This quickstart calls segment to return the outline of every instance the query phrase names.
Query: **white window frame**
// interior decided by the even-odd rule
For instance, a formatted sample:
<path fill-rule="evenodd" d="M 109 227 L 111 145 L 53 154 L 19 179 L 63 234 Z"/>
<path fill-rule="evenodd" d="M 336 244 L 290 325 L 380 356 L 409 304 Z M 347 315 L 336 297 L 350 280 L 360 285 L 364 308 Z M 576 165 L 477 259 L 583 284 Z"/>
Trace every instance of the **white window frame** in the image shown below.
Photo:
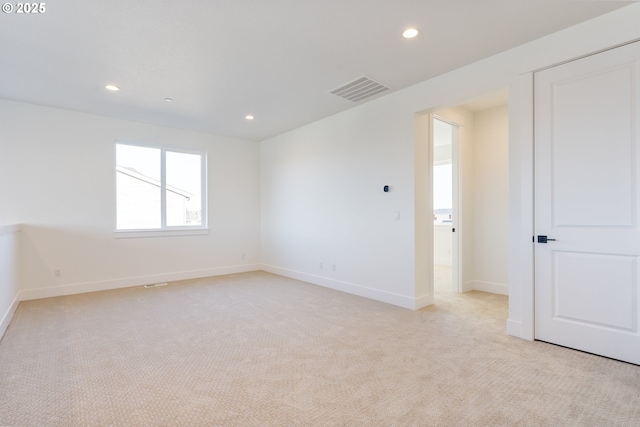
<path fill-rule="evenodd" d="M 114 218 L 117 218 L 117 173 L 116 169 L 117 163 L 117 145 L 126 145 L 147 148 L 157 149 L 161 151 L 160 161 L 161 175 L 161 185 L 160 189 L 161 197 L 161 227 L 148 229 L 117 229 L 117 219 L 115 226 L 114 237 L 120 238 L 160 237 L 175 236 L 200 235 L 208 234 L 208 220 L 207 183 L 208 179 L 207 160 L 207 151 L 172 147 L 135 141 L 121 140 L 116 140 L 113 147 L 114 184 L 115 206 Z M 172 152 L 197 155 L 201 156 L 201 225 L 185 226 L 168 226 L 166 223 L 167 218 L 166 207 L 166 152 Z"/>

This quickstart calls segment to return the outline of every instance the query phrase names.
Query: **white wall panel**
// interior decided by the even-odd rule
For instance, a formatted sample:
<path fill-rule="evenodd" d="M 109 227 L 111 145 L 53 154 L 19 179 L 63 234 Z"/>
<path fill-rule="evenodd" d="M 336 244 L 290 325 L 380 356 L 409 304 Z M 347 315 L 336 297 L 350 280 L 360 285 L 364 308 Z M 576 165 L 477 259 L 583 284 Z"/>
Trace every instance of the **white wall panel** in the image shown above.
<path fill-rule="evenodd" d="M 474 223 L 473 280 L 501 284 L 506 287 L 508 283 L 509 223 L 509 200 L 508 191 L 509 187 L 508 136 L 508 117 L 507 106 L 501 106 L 476 113 L 474 119 L 474 190 L 473 199 L 474 209 L 473 213 Z"/>

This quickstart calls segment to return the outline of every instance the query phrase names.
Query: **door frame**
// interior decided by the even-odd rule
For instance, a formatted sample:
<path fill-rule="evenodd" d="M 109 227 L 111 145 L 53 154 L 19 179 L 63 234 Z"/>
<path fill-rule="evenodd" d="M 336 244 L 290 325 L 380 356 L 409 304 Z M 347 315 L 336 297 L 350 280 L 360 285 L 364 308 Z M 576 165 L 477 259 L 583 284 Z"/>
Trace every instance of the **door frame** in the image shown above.
<path fill-rule="evenodd" d="M 535 249 L 534 236 L 535 232 L 534 145 L 535 136 L 534 127 L 534 101 L 534 74 L 540 71 L 640 41 L 640 39 L 633 39 L 628 41 L 521 74 L 509 85 L 509 92 L 514 95 L 509 104 L 509 127 L 509 205 L 510 209 L 509 232 L 509 282 L 510 286 L 509 301 L 509 317 L 507 323 L 507 334 L 530 340 L 535 340 Z"/>
<path fill-rule="evenodd" d="M 519 76 L 509 87 L 510 99 L 508 108 L 510 119 L 509 124 L 509 282 L 509 317 L 507 321 L 507 334 L 534 341 L 534 245 L 533 241 L 534 227 L 534 70 Z"/>
<path fill-rule="evenodd" d="M 431 125 L 435 119 L 448 124 L 453 127 L 452 144 L 451 152 L 452 156 L 452 228 L 452 290 L 457 293 L 464 292 L 461 280 L 461 274 L 462 262 L 460 246 L 461 236 L 464 231 L 461 226 L 461 211 L 460 194 L 462 189 L 460 175 L 460 163 L 459 138 L 461 125 L 443 115 L 439 115 L 437 111 L 429 114 Z M 433 157 L 434 143 L 433 126 L 430 126 L 429 145 L 429 149 Z M 431 244 L 434 245 L 434 233 L 432 230 L 431 237 Z M 431 212 L 433 212 L 433 193 L 431 196 Z M 430 168 L 431 172 L 434 164 L 432 156 Z M 431 226 L 433 231 L 433 222 Z"/>
<path fill-rule="evenodd" d="M 434 300 L 434 286 L 433 215 L 433 176 L 432 172 L 433 164 L 432 114 L 439 109 L 427 110 L 414 114 L 414 287 L 415 297 L 414 310 L 433 304 Z M 459 250 L 459 269 L 461 265 L 461 250 Z M 462 280 L 461 273 L 458 280 Z"/>

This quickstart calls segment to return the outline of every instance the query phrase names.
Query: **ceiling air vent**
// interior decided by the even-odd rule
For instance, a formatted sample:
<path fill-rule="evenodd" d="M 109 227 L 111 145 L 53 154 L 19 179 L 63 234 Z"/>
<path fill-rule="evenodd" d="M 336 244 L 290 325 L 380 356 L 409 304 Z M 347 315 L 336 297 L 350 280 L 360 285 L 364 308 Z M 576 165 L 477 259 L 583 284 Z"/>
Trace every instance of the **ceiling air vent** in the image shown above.
<path fill-rule="evenodd" d="M 390 88 L 365 76 L 362 76 L 329 92 L 331 93 L 351 101 L 356 102 L 372 96 L 389 89 Z"/>

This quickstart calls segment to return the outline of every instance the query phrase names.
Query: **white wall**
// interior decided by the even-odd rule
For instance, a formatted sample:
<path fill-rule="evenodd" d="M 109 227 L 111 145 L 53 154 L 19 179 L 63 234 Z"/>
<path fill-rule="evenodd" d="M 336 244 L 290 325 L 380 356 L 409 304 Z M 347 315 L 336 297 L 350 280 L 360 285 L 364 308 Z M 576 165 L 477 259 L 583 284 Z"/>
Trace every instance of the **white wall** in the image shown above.
<path fill-rule="evenodd" d="M 509 175 L 508 150 L 508 110 L 506 105 L 474 113 L 474 190 L 473 194 L 474 214 L 474 223 L 473 280 L 472 289 L 508 294 L 509 213 L 508 185 Z"/>
<path fill-rule="evenodd" d="M 421 219 L 431 220 L 423 194 L 428 194 L 430 182 L 415 167 L 416 157 L 429 157 L 420 146 L 419 130 L 414 128 L 416 114 L 461 104 L 470 99 L 517 83 L 518 75 L 640 37 L 640 4 L 635 4 L 596 19 L 437 77 L 265 141 L 261 142 L 262 210 L 262 261 L 273 271 L 409 307 L 422 306 L 430 274 L 418 261 L 434 256 L 425 239 L 430 238 Z M 526 182 L 519 174 L 528 171 L 519 146 L 522 129 L 510 125 L 510 183 L 516 187 L 510 193 L 509 219 L 510 225 L 510 332 L 519 335 L 518 325 L 528 308 L 523 307 L 523 287 L 531 287 L 526 278 L 512 272 L 522 271 L 528 260 L 527 250 L 532 234 L 527 235 L 530 225 L 523 207 L 527 204 Z M 516 113 L 524 113 L 518 98 L 521 90 L 510 91 L 510 107 Z M 337 263 L 337 271 L 319 270 L 316 263 L 320 260 Z M 393 185 L 394 191 L 385 195 L 381 189 L 384 184 Z M 401 212 L 400 222 L 394 219 L 395 210 Z"/>
<path fill-rule="evenodd" d="M 4 183 L 0 188 L 0 224 L 23 223 L 21 253 L 21 286 L 23 299 L 210 275 L 258 268 L 259 255 L 259 145 L 255 142 L 157 126 L 5 100 L 0 100 L 0 181 Z M 205 235 L 122 239 L 114 239 L 115 222 L 115 187 L 114 144 L 117 139 L 204 150 L 208 153 L 209 233 Z M 53 278 L 53 269 L 62 269 L 62 278 Z"/>
<path fill-rule="evenodd" d="M 6 330 L 19 302 L 18 300 L 19 286 L 18 265 L 19 237 L 20 227 L 16 225 L 0 226 L 0 340 Z"/>
<path fill-rule="evenodd" d="M 412 138 L 412 116 L 403 119 L 386 110 L 357 108 L 261 143 L 262 206 L 262 258 L 267 270 L 374 298 L 392 301 L 402 306 L 413 302 L 413 231 L 412 186 L 405 184 L 413 179 L 413 171 L 406 162 L 413 158 L 413 147 L 409 144 L 396 143 L 398 132 L 405 138 Z M 383 192 L 384 185 L 390 185 L 393 191 Z M 324 269 L 318 268 L 320 259 L 326 264 Z M 378 123 L 390 124 L 381 128 Z M 336 272 L 330 265 L 336 264 Z"/>

